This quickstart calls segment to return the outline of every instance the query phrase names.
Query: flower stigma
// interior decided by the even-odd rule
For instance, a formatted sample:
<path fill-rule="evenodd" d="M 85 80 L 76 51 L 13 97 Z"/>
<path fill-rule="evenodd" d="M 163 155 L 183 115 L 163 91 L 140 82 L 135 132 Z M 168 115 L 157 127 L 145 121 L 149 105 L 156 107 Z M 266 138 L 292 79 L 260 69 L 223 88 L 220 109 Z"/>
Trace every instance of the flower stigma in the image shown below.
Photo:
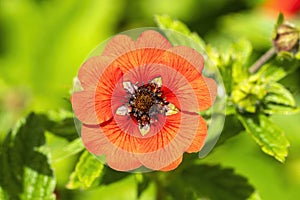
<path fill-rule="evenodd" d="M 158 121 L 158 114 L 166 116 L 175 114 L 179 112 L 175 105 L 167 101 L 163 94 L 161 90 L 162 85 L 162 81 L 161 77 L 157 77 L 152 80 L 147 84 L 143 84 L 139 86 L 138 83 L 134 84 L 129 81 L 123 82 L 123 87 L 127 94 L 126 98 L 128 101 L 123 105 L 117 109 L 116 114 L 119 115 L 127 115 L 134 119 L 137 122 L 141 135 L 144 136 L 150 131 L 150 126 Z"/>

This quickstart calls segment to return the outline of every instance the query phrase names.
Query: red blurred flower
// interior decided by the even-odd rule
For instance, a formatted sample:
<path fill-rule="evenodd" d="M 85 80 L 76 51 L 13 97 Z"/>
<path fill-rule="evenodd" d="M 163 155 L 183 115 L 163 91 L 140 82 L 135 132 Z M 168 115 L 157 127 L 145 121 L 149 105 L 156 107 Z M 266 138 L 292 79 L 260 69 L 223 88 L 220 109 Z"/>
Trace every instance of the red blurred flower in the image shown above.
<path fill-rule="evenodd" d="M 82 65 L 78 74 L 83 90 L 72 95 L 72 103 L 75 114 L 82 123 L 81 135 L 83 142 L 88 150 L 97 155 L 105 155 L 107 164 L 114 169 L 122 171 L 128 171 L 144 166 L 150 169 L 167 171 L 176 168 L 181 162 L 183 152 L 198 152 L 203 146 L 207 133 L 207 126 L 205 121 L 197 112 L 208 109 L 214 101 L 216 94 L 216 82 L 212 79 L 201 76 L 204 63 L 203 57 L 196 51 L 188 47 L 182 46 L 173 47 L 162 35 L 155 31 L 144 31 L 135 42 L 127 35 L 117 35 L 108 42 L 101 56 L 96 56 L 89 59 Z"/>
<path fill-rule="evenodd" d="M 284 16 L 290 17 L 294 17 L 299 12 L 300 8 L 300 0 L 267 0 L 264 4 L 264 8 L 268 11 L 272 13 L 270 14 L 278 15 L 279 12 L 281 12 L 285 15 Z"/>

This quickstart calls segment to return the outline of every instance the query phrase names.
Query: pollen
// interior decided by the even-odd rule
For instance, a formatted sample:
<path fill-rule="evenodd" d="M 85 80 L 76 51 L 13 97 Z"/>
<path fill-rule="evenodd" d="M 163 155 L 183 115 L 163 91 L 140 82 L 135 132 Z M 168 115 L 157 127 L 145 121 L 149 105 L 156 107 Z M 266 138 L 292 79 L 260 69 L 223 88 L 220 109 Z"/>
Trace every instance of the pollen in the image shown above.
<path fill-rule="evenodd" d="M 154 103 L 155 103 L 155 99 L 151 93 L 150 91 L 140 90 L 142 91 L 138 92 L 134 100 L 133 106 L 139 111 L 144 112 L 149 112 L 149 110 Z"/>
<path fill-rule="evenodd" d="M 180 111 L 173 104 L 168 102 L 165 98 L 163 92 L 161 91 L 162 83 L 161 77 L 157 77 L 152 80 L 146 84 L 139 85 L 138 83 L 134 84 L 130 82 L 123 82 L 123 87 L 127 93 L 126 97 L 128 101 L 122 106 L 117 109 L 116 114 L 121 115 L 127 115 L 134 119 L 138 124 L 140 132 L 143 136 L 147 134 L 150 130 L 151 125 L 158 121 L 158 115 L 162 115 L 166 116 L 175 114 Z"/>
<path fill-rule="evenodd" d="M 157 118 L 157 114 L 161 114 L 165 112 L 165 110 L 163 106 L 168 104 L 168 102 L 164 100 L 161 96 L 162 96 L 162 92 L 160 90 L 161 88 L 155 83 L 149 83 L 138 87 L 134 87 L 137 88 L 133 94 L 129 94 L 129 105 L 131 108 L 131 112 L 129 112 L 130 115 L 134 118 L 135 118 L 138 123 L 140 128 L 145 128 L 144 126 L 148 127 L 151 123 L 155 122 Z"/>

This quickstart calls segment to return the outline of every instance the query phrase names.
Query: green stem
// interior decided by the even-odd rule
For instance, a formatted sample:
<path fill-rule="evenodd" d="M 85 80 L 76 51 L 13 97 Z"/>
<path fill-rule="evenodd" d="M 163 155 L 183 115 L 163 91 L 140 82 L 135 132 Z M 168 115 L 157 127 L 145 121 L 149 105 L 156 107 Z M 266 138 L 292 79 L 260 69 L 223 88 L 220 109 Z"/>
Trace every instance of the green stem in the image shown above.
<path fill-rule="evenodd" d="M 263 55 L 249 68 L 249 72 L 253 74 L 254 73 L 261 68 L 263 64 L 267 62 L 271 57 L 273 57 L 274 54 L 275 56 L 276 51 L 274 47 L 271 48 Z"/>
<path fill-rule="evenodd" d="M 156 189 L 156 199 L 164 199 L 166 198 L 165 185 L 164 181 L 165 177 L 164 179 L 165 174 L 162 174 L 162 172 L 151 172 L 146 175 L 155 183 Z M 162 176 L 164 177 L 161 177 Z"/>

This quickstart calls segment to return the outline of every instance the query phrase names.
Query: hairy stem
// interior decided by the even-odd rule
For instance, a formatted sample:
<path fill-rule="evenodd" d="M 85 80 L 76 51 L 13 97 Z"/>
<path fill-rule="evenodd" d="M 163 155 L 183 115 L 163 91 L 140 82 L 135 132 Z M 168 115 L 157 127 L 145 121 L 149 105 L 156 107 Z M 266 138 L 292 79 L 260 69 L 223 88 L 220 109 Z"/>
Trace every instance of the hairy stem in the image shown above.
<path fill-rule="evenodd" d="M 261 68 L 263 64 L 267 62 L 274 54 L 275 56 L 276 51 L 274 47 L 271 48 L 263 55 L 249 68 L 249 72 L 252 73 L 254 73 Z"/>

